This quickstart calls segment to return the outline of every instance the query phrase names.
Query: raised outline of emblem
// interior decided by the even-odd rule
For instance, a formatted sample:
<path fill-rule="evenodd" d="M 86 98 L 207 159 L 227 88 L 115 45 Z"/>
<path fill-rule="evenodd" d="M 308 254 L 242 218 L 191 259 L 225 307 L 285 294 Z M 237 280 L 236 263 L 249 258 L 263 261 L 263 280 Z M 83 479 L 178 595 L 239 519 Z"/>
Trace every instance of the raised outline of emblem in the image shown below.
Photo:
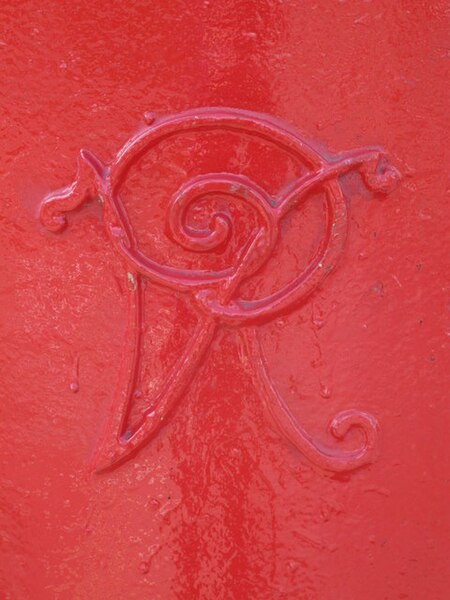
<path fill-rule="evenodd" d="M 369 189 L 386 194 L 393 190 L 399 181 L 399 172 L 390 165 L 383 151 L 377 148 L 351 151 L 330 160 L 324 158 L 287 125 L 266 115 L 229 108 L 202 108 L 156 119 L 150 112 L 145 115 L 148 127 L 127 142 L 110 166 L 106 167 L 88 150 L 80 150 L 77 178 L 74 183 L 45 197 L 40 210 L 40 222 L 51 231 L 61 231 L 67 224 L 66 214 L 90 199 L 101 198 L 105 228 L 112 243 L 127 265 L 129 281 L 128 323 L 118 390 L 111 406 L 106 426 L 94 457 L 93 468 L 98 471 L 112 468 L 132 456 L 159 431 L 194 376 L 221 323 L 239 327 L 253 367 L 253 379 L 269 418 L 280 432 L 313 463 L 326 470 L 337 472 L 352 470 L 373 461 L 377 449 L 378 423 L 373 415 L 354 409 L 341 412 L 330 421 L 329 430 L 336 439 L 343 439 L 351 428 L 358 428 L 363 434 L 362 444 L 352 451 L 329 447 L 312 438 L 296 419 L 277 390 L 270 376 L 256 326 L 304 302 L 336 265 L 344 249 L 348 225 L 347 205 L 338 180 L 339 175 L 357 169 Z M 192 251 L 208 252 L 226 244 L 232 230 L 232 224 L 225 214 L 212 214 L 208 229 L 198 230 L 188 227 L 184 218 L 186 211 L 197 199 L 216 192 L 247 202 L 258 214 L 260 223 L 238 256 L 235 265 L 221 271 L 190 271 L 157 263 L 140 252 L 135 234 L 120 198 L 119 191 L 131 165 L 162 140 L 186 131 L 222 129 L 254 135 L 275 144 L 308 166 L 310 171 L 273 199 L 248 177 L 227 173 L 211 173 L 195 177 L 183 185 L 172 197 L 168 205 L 167 230 L 173 241 Z M 193 296 L 198 308 L 199 320 L 195 333 L 170 372 L 151 412 L 147 410 L 133 433 L 125 432 L 126 417 L 135 389 L 138 375 L 142 312 L 141 277 L 146 277 L 156 284 Z M 326 192 L 325 233 L 314 257 L 306 269 L 277 291 L 259 300 L 244 300 L 235 296 L 241 282 L 257 272 L 268 260 L 280 234 L 279 225 L 284 216 L 306 198 L 309 192 L 321 188 Z"/>

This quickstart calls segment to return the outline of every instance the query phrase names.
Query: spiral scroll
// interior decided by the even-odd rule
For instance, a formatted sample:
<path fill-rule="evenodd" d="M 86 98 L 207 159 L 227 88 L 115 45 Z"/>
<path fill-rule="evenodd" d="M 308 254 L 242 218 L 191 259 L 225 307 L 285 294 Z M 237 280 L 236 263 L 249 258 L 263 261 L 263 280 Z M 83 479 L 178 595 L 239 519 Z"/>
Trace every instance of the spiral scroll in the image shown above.
<path fill-rule="evenodd" d="M 351 410 L 339 414 L 331 421 L 330 432 L 335 439 L 342 440 L 350 429 L 360 430 L 362 437 L 361 446 L 351 451 L 328 447 L 315 441 L 299 424 L 283 400 L 270 377 L 257 327 L 305 301 L 337 264 L 344 248 L 348 224 L 348 211 L 338 178 L 348 170 L 357 169 L 368 187 L 376 192 L 387 193 L 397 184 L 399 176 L 380 150 L 353 151 L 328 162 L 287 127 L 262 115 L 228 109 L 205 109 L 155 121 L 148 129 L 131 140 L 107 170 L 90 152 L 81 151 L 78 179 L 72 186 L 46 197 L 41 210 L 41 222 L 54 232 L 66 224 L 65 214 L 93 196 L 102 198 L 105 226 L 112 242 L 126 264 L 134 284 L 129 293 L 129 323 L 125 345 L 119 389 L 110 410 L 107 424 L 95 458 L 95 469 L 100 470 L 114 466 L 130 457 L 159 430 L 192 379 L 219 326 L 243 327 L 242 332 L 253 369 L 255 383 L 268 416 L 276 428 L 310 460 L 324 469 L 337 472 L 354 469 L 372 461 L 376 451 L 377 425 L 375 418 L 364 412 Z M 184 183 L 167 204 L 166 234 L 174 243 L 192 253 L 224 252 L 233 236 L 234 223 L 226 210 L 215 210 L 201 229 L 190 225 L 187 216 L 192 206 L 216 194 L 244 203 L 255 213 L 255 224 L 241 250 L 234 254 L 234 263 L 217 271 L 186 269 L 158 263 L 142 252 L 118 192 L 133 162 L 162 140 L 188 130 L 210 130 L 215 128 L 250 134 L 275 144 L 310 167 L 310 171 L 277 197 L 272 197 L 251 179 L 240 174 L 211 173 L 198 176 Z M 146 412 L 134 432 L 125 432 L 126 415 L 137 381 L 139 364 L 138 355 L 141 332 L 141 277 L 146 277 L 156 284 L 191 295 L 198 309 L 199 319 L 196 332 L 169 374 L 151 412 Z M 317 188 L 325 192 L 325 233 L 315 255 L 305 270 L 275 292 L 257 300 L 243 300 L 238 293 L 241 283 L 257 272 L 269 259 L 280 237 L 280 223 L 287 213 L 300 205 Z"/>

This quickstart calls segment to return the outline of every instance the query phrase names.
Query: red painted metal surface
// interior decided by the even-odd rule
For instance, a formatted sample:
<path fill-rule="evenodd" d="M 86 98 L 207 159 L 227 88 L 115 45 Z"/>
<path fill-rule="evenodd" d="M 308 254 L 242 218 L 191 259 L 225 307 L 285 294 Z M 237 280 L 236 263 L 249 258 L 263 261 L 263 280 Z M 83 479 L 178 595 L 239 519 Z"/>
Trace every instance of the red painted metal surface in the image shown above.
<path fill-rule="evenodd" d="M 32 1 L 20 6 L 7 0 L 0 9 L 0 51 L 2 58 L 2 125 L 0 176 L 2 428 L 2 559 L 0 593 L 5 599 L 160 599 L 439 600 L 447 597 L 450 518 L 448 508 L 448 282 L 446 185 L 448 112 L 445 2 L 225 2 L 45 3 Z"/>

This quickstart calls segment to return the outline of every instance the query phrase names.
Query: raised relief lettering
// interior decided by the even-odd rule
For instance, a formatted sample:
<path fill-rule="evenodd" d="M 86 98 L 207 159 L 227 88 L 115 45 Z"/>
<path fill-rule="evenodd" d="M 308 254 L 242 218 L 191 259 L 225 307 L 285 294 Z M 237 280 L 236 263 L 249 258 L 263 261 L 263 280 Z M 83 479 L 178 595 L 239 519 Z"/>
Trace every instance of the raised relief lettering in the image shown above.
<path fill-rule="evenodd" d="M 324 469 L 337 472 L 354 469 L 372 461 L 377 445 L 377 420 L 369 414 L 355 409 L 336 414 L 330 425 L 330 433 L 341 441 L 352 427 L 361 430 L 361 445 L 353 450 L 339 448 L 339 443 L 327 446 L 313 439 L 295 418 L 272 381 L 259 337 L 258 326 L 301 305 L 334 269 L 344 250 L 348 225 L 348 208 L 339 180 L 342 175 L 352 170 L 358 171 L 367 187 L 372 191 L 387 194 L 397 185 L 399 175 L 379 149 L 365 149 L 346 152 L 330 160 L 323 157 L 288 126 L 267 116 L 233 109 L 210 108 L 191 111 L 156 119 L 152 115 L 146 114 L 147 127 L 126 144 L 107 168 L 87 150 L 80 151 L 78 176 L 70 187 L 53 193 L 43 200 L 40 215 L 42 224 L 51 231 L 60 232 L 67 224 L 66 214 L 90 199 L 101 199 L 105 227 L 111 242 L 127 266 L 129 314 L 119 389 L 110 408 L 108 421 L 95 457 L 95 469 L 99 471 L 114 467 L 134 454 L 159 431 L 193 379 L 219 327 L 223 325 L 239 328 L 252 368 L 254 382 L 270 421 L 308 459 Z M 197 227 L 187 219 L 188 212 L 199 203 L 218 195 L 233 202 L 244 203 L 255 217 L 243 244 L 232 252 L 232 263 L 218 268 L 188 268 L 157 261 L 142 250 L 119 192 L 131 167 L 150 151 L 166 141 L 189 132 L 208 134 L 213 131 L 223 131 L 270 143 L 307 167 L 305 172 L 274 196 L 243 173 L 207 172 L 188 179 L 167 201 L 166 227 L 165 234 L 172 243 L 192 255 L 220 256 L 230 244 L 234 226 L 232 213 L 216 206 L 212 209 L 206 226 Z M 126 419 L 137 383 L 142 330 L 142 278 L 191 298 L 199 315 L 196 330 L 166 379 L 155 401 L 134 430 L 126 430 Z M 240 296 L 240 286 L 264 267 L 282 238 L 282 221 L 318 191 L 324 194 L 324 225 L 322 238 L 312 259 L 306 267 L 281 287 L 262 297 L 251 299 Z"/>

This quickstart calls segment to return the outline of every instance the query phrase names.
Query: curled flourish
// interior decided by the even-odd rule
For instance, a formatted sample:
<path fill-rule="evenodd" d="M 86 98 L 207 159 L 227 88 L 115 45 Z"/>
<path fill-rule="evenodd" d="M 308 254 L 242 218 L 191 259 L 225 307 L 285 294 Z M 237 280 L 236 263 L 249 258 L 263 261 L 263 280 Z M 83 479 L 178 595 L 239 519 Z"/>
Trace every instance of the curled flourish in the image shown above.
<path fill-rule="evenodd" d="M 210 217 L 208 228 L 198 229 L 187 225 L 186 216 L 189 209 L 197 202 L 210 195 L 219 194 L 243 201 L 251 206 L 259 216 L 261 224 L 266 233 L 268 244 L 274 243 L 276 232 L 276 222 L 271 212 L 270 201 L 263 189 L 258 186 L 247 177 L 225 173 L 213 174 L 214 173 L 195 177 L 182 186 L 172 197 L 169 204 L 167 215 L 167 230 L 170 237 L 187 250 L 204 252 L 223 249 L 232 234 L 232 223 L 229 215 L 222 211 L 215 212 Z"/>
<path fill-rule="evenodd" d="M 363 435 L 363 445 L 354 450 L 346 452 L 333 452 L 332 461 L 331 465 L 333 470 L 340 470 L 336 468 L 336 461 L 342 460 L 346 468 L 341 470 L 354 469 L 368 463 L 373 462 L 377 451 L 378 443 L 379 427 L 378 422 L 375 417 L 366 412 L 352 409 L 338 413 L 332 420 L 329 426 L 329 430 L 334 437 L 339 440 L 344 440 L 348 432 L 353 428 L 359 430 Z"/>
<path fill-rule="evenodd" d="M 279 393 L 270 377 L 257 331 L 253 328 L 247 328 L 244 333 L 244 338 L 253 369 L 254 381 L 263 401 L 264 407 L 274 425 L 298 450 L 312 462 L 323 469 L 335 472 L 342 472 L 352 470 L 372 462 L 377 454 L 378 424 L 375 418 L 367 413 L 353 409 L 341 412 L 334 417 L 329 426 L 330 432 L 336 439 L 343 440 L 351 429 L 357 429 L 362 432 L 363 442 L 358 448 L 350 450 L 343 450 L 339 448 L 330 448 L 316 441 L 298 422 Z"/>
<path fill-rule="evenodd" d="M 391 193 L 399 184 L 401 177 L 399 172 L 395 167 L 388 163 L 385 157 L 381 156 L 367 161 L 362 164 L 359 169 L 368 188 L 375 192 L 383 194 Z"/>
<path fill-rule="evenodd" d="M 56 191 L 47 196 L 41 206 L 40 213 L 40 218 L 42 225 L 52 232 L 61 232 L 67 225 L 67 218 L 66 213 L 74 210 L 95 196 L 97 187 L 104 175 L 105 169 L 98 159 L 88 150 L 82 149 L 79 154 L 78 159 L 77 177 L 71 185 Z"/>

